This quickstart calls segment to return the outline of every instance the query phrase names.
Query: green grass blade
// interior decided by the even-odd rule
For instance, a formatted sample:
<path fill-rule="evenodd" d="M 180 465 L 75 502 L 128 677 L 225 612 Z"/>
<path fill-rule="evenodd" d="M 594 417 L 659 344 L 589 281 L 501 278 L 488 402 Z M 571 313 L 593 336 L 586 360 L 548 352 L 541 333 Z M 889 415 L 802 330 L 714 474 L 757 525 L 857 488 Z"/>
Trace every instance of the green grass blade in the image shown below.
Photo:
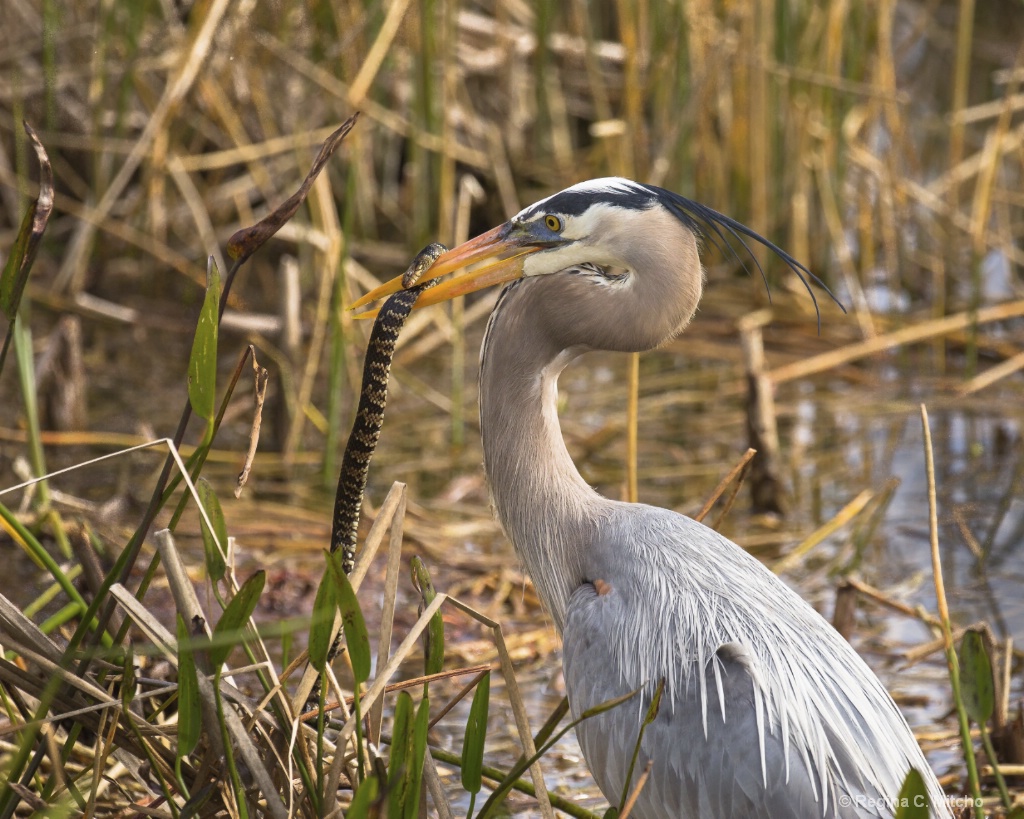
<path fill-rule="evenodd" d="M 440 672 L 443 668 L 445 644 L 444 622 L 442 614 L 439 610 L 431 618 L 424 635 L 425 674 L 429 676 Z M 411 561 L 411 572 L 414 585 L 419 590 L 423 608 L 428 607 L 436 597 L 436 591 L 433 586 L 429 573 L 419 556 L 414 556 Z"/>
<path fill-rule="evenodd" d="M 337 585 L 333 578 L 333 574 L 329 567 L 321 579 L 314 601 L 308 641 L 308 649 L 310 661 L 314 668 L 322 674 L 325 669 L 331 647 L 334 616 L 338 603 Z M 340 569 L 341 552 L 331 553 L 325 550 L 325 558 L 328 568 L 336 558 Z"/>
<path fill-rule="evenodd" d="M 178 734 L 177 755 L 179 759 L 189 756 L 197 746 L 201 730 L 201 716 L 197 673 L 194 655 L 190 644 L 190 634 L 182 617 L 177 615 L 178 655 Z"/>
<path fill-rule="evenodd" d="M 419 815 L 419 805 L 421 793 L 422 774 L 424 765 L 429 723 L 429 700 L 425 696 L 420 703 L 412 730 L 411 743 L 411 754 L 408 758 L 409 765 L 407 796 L 405 807 L 404 819 L 416 819 Z"/>
<path fill-rule="evenodd" d="M 466 725 L 462 754 L 461 780 L 463 788 L 468 792 L 475 795 L 481 789 L 484 746 L 487 731 L 489 707 L 489 693 L 490 673 L 482 677 L 476 688 Z"/>
<path fill-rule="evenodd" d="M 404 816 L 404 807 L 408 795 L 405 790 L 406 776 L 411 748 L 410 736 L 413 730 L 412 717 L 413 700 L 407 691 L 401 691 L 396 698 L 392 743 L 388 771 L 388 809 L 387 816 L 395 818 Z"/>
<path fill-rule="evenodd" d="M 29 529 L 25 527 L 12 511 L 0 502 L 0 526 L 12 540 L 20 546 L 34 563 L 49 574 L 52 579 L 58 584 L 69 600 L 79 605 L 84 610 L 86 606 L 84 599 L 74 584 L 58 563 Z"/>
<path fill-rule="evenodd" d="M 33 202 L 24 215 L 19 231 L 0 276 L 0 309 L 10 323 L 16 318 L 28 273 L 24 269 L 37 203 Z"/>
<path fill-rule="evenodd" d="M 349 808 L 345 813 L 345 819 L 368 819 L 371 815 L 371 809 L 375 806 L 380 788 L 376 776 L 371 776 L 360 784 L 356 791 Z"/>
<path fill-rule="evenodd" d="M 585 710 L 578 719 L 571 724 L 575 725 L 585 720 L 606 712 L 611 710 L 635 697 L 641 689 L 637 689 L 631 692 L 609 700 L 605 701 Z"/>
<path fill-rule="evenodd" d="M 396 704 L 395 723 L 392 741 L 392 750 L 388 773 L 389 806 L 387 816 L 397 819 L 417 819 L 418 815 L 423 766 L 429 720 L 429 701 L 425 698 L 421 701 L 414 719 L 412 715 L 412 699 L 408 692 L 402 691 Z"/>
<path fill-rule="evenodd" d="M 28 454 L 33 474 L 39 478 L 48 472 L 42 442 L 38 385 L 36 377 L 34 349 L 31 326 L 28 320 L 26 305 L 22 305 L 22 313 L 21 320 L 13 324 L 11 336 L 14 342 L 18 373 L 28 435 Z M 50 504 L 49 482 L 43 479 L 37 485 L 36 506 L 46 509 Z"/>
<path fill-rule="evenodd" d="M 211 256 L 208 263 L 207 286 L 204 301 L 200 312 L 188 366 L 188 394 L 193 411 L 210 424 L 213 420 L 215 410 L 219 304 L 221 287 L 220 272 Z"/>
<path fill-rule="evenodd" d="M 38 149 L 40 162 L 46 177 L 41 181 L 39 196 L 26 211 L 0 278 L 0 308 L 9 321 L 13 322 L 17 314 L 22 294 L 52 208 L 53 186 L 49 163 L 45 152 L 30 128 L 25 125 Z"/>
<path fill-rule="evenodd" d="M 209 650 L 209 654 L 212 666 L 216 669 L 224 664 L 233 646 L 232 635 L 239 635 L 257 605 L 265 584 L 266 574 L 264 570 L 258 570 L 244 583 L 225 609 L 214 630 L 214 640 Z"/>
<path fill-rule="evenodd" d="M 227 534 L 225 520 L 220 502 L 208 481 L 202 477 L 196 485 L 200 501 L 213 527 L 212 533 L 201 515 L 201 529 L 207 568 L 210 579 L 216 584 L 224 577 L 226 572 L 225 553 L 227 542 Z"/>
<path fill-rule="evenodd" d="M 357 686 L 369 678 L 371 667 L 371 650 L 367 628 L 355 593 L 347 576 L 342 569 L 340 560 L 344 554 L 339 550 L 333 557 L 340 558 L 330 560 L 328 564 L 330 574 L 336 586 L 338 604 L 342 619 L 342 624 L 355 680 Z"/>

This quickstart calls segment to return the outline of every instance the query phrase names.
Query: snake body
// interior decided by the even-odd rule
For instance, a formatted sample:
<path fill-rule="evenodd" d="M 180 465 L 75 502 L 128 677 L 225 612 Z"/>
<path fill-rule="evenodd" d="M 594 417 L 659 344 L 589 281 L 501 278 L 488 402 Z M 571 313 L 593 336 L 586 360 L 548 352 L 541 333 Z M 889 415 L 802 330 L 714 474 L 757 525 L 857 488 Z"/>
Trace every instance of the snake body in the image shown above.
<path fill-rule="evenodd" d="M 403 276 L 403 289 L 390 296 L 381 308 L 372 329 L 365 358 L 360 396 L 356 414 L 343 457 L 338 481 L 332 526 L 331 551 L 343 550 L 342 566 L 345 573 L 350 574 L 354 568 L 359 518 L 371 460 L 381 433 L 386 405 L 389 376 L 398 337 L 420 293 L 434 285 L 439 280 L 433 279 L 416 284 L 447 247 L 434 243 L 421 250 Z"/>
<path fill-rule="evenodd" d="M 383 425 L 389 377 L 397 340 L 420 293 L 437 283 L 437 277 L 417 284 L 436 259 L 448 248 L 435 242 L 419 252 L 403 276 L 403 288 L 388 298 L 379 311 L 371 331 L 364 363 L 360 396 L 354 421 L 345 449 L 339 474 L 332 524 L 331 552 L 343 549 L 342 568 L 347 576 L 354 570 L 360 513 L 370 465 Z M 304 713 L 318 707 L 322 678 L 318 677 L 306 700 Z M 336 655 L 343 635 L 339 631 L 328 653 L 329 663 Z"/>

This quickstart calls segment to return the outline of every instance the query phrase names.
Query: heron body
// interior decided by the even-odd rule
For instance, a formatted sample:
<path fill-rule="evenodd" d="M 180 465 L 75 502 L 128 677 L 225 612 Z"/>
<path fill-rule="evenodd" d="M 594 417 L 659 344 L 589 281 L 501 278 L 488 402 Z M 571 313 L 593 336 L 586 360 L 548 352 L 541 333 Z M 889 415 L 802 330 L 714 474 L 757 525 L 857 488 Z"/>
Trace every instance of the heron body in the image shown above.
<path fill-rule="evenodd" d="M 581 478 L 564 444 L 556 411 L 558 375 L 570 361 L 588 350 L 643 351 L 656 347 L 684 329 L 697 308 L 704 280 L 697 247 L 700 221 L 720 239 L 746 237 L 766 244 L 799 273 L 808 273 L 795 260 L 740 224 L 668 191 L 617 178 L 578 184 L 525 209 L 500 227 L 441 257 L 432 276 L 511 251 L 517 255 L 455 280 L 435 300 L 509 279 L 491 316 L 481 351 L 480 412 L 484 462 L 496 513 L 562 636 L 565 686 L 573 715 L 640 688 L 642 694 L 577 726 L 579 741 L 595 781 L 613 805 L 621 800 L 641 724 L 658 681 L 665 680 L 660 712 L 645 732 L 636 771 L 654 763 L 631 815 L 643 819 L 768 817 L 802 819 L 891 816 L 904 777 L 911 765 L 923 772 L 934 816 L 950 816 L 945 799 L 899 709 L 863 660 L 817 612 L 754 558 L 716 532 L 676 512 L 603 498 Z"/>

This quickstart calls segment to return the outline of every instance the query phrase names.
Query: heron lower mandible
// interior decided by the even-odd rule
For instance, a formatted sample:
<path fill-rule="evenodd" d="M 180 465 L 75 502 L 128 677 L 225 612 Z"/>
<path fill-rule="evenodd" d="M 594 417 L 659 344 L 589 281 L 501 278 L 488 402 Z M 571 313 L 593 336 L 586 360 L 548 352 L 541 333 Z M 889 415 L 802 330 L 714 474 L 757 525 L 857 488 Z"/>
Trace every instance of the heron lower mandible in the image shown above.
<path fill-rule="evenodd" d="M 798 274 L 811 274 L 793 258 L 744 226 L 706 207 L 657 187 L 611 177 L 578 184 L 526 208 L 506 223 L 442 255 L 429 272 L 435 277 L 484 260 L 492 263 L 426 291 L 421 306 L 508 281 L 491 315 L 481 351 L 480 414 L 485 466 L 497 515 L 563 638 L 565 684 L 573 715 L 640 687 L 645 694 L 577 726 L 579 741 L 595 781 L 613 805 L 620 799 L 643 717 L 659 679 L 666 681 L 660 713 L 644 734 L 637 772 L 651 759 L 654 767 L 631 816 L 711 819 L 891 816 L 904 776 L 912 765 L 924 774 L 934 816 L 951 816 L 941 789 L 899 709 L 864 661 L 816 611 L 743 549 L 711 529 L 670 510 L 606 499 L 584 482 L 565 448 L 556 412 L 558 375 L 569 362 L 587 350 L 647 351 L 683 331 L 698 306 L 704 276 L 698 253 L 699 224 L 705 225 L 713 241 L 749 238 L 770 247 Z M 365 300 L 398 289 L 390 282 Z"/>

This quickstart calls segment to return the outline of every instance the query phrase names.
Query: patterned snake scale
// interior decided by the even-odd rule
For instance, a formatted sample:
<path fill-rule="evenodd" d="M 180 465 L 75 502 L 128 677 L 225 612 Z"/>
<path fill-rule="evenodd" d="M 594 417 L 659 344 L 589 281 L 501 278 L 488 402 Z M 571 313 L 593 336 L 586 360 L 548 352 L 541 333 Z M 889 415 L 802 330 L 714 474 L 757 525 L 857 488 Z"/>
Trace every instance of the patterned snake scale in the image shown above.
<path fill-rule="evenodd" d="M 386 404 L 389 375 L 398 337 L 420 293 L 438 283 L 436 278 L 417 284 L 421 277 L 447 248 L 438 242 L 425 247 L 415 258 L 403 277 L 403 289 L 393 294 L 380 309 L 371 332 L 365 359 L 360 397 L 354 422 L 343 457 L 337 488 L 331 538 L 331 552 L 343 548 L 343 570 L 349 575 L 354 568 L 359 518 L 371 460 L 381 432 Z"/>
<path fill-rule="evenodd" d="M 398 337 L 420 293 L 439 282 L 436 278 L 417 284 L 421 277 L 447 248 L 439 243 L 432 243 L 419 252 L 403 276 L 403 288 L 387 299 L 379 311 L 370 334 L 364 365 L 359 403 L 340 469 L 332 524 L 331 553 L 343 548 L 342 570 L 348 575 L 354 570 L 360 512 L 371 460 L 382 429 L 390 370 Z M 308 712 L 318 708 L 322 679 L 318 676 L 302 710 Z M 343 633 L 339 631 L 328 653 L 328 662 L 332 662 L 340 648 Z"/>

